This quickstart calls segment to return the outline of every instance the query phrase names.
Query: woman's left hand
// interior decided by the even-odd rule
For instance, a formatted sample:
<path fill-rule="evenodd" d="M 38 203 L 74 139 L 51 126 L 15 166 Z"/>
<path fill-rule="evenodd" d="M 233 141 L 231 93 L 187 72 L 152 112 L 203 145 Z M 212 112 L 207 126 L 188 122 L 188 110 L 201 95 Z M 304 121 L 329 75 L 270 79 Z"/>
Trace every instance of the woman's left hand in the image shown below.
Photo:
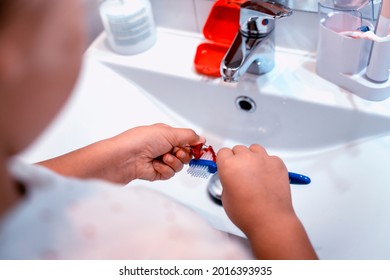
<path fill-rule="evenodd" d="M 84 178 L 98 178 L 107 180 L 112 182 L 125 184 L 135 179 L 142 179 L 151 181 L 169 179 L 182 169 L 184 164 L 188 163 L 192 157 L 190 146 L 206 142 L 204 138 L 196 134 L 192 129 L 176 128 L 163 124 L 153 124 L 155 125 L 135 127 L 109 139 L 103 140 L 80 149 L 50 160 L 39 163 L 63 175 Z"/>
<path fill-rule="evenodd" d="M 114 137 L 110 140 L 116 143 L 126 154 L 122 157 L 121 164 L 128 165 L 128 168 L 121 168 L 124 175 L 129 170 L 133 170 L 128 174 L 132 174 L 133 179 L 142 179 L 151 181 L 158 180 L 165 180 L 171 178 L 177 172 L 181 171 L 184 165 L 190 161 L 192 157 L 190 146 L 205 142 L 204 138 L 198 135 L 191 129 L 176 128 L 163 124 L 154 124 L 156 125 L 136 127 Z"/>

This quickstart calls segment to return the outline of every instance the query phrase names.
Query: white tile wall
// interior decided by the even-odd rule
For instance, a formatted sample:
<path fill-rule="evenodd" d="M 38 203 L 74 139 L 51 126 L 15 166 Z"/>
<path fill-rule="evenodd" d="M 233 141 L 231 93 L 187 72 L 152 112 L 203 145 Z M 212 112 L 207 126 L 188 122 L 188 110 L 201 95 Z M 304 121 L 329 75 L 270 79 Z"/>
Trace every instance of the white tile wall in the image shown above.
<path fill-rule="evenodd" d="M 198 28 L 197 20 L 195 11 L 194 0 L 150 0 L 152 5 L 155 20 L 157 25 L 163 27 L 176 29 L 180 30 L 193 32 L 197 32 Z"/>
<path fill-rule="evenodd" d="M 150 0 L 152 4 L 155 18 L 156 22 L 159 26 L 176 29 L 184 31 L 195 32 L 201 33 L 205 22 L 212 6 L 215 0 L 179 0 L 181 1 L 173 0 Z"/>
<path fill-rule="evenodd" d="M 154 14 L 157 24 L 161 26 L 186 31 L 201 33 L 204 25 L 214 1 L 215 0 L 183 0 L 179 1 L 171 0 L 151 0 L 153 6 Z M 317 14 L 297 11 L 294 11 L 293 16 L 278 21 L 276 26 L 276 44 L 280 46 L 310 51 L 315 52 L 317 43 Z"/>
<path fill-rule="evenodd" d="M 206 21 L 211 9 L 213 4 L 214 4 L 215 0 L 193 0 L 195 4 L 195 10 L 198 22 L 198 32 L 202 32 L 203 27 Z"/>
<path fill-rule="evenodd" d="M 215 0 L 150 0 L 152 5 L 154 17 L 157 25 L 163 27 L 184 31 L 201 33 L 211 8 Z M 315 51 L 317 42 L 317 15 L 313 13 L 295 11 L 293 16 L 281 20 L 277 22 L 276 37 L 276 45 L 304 50 Z M 84 1 L 88 11 L 86 18 L 86 24 L 88 29 L 90 42 L 103 30 L 97 7 L 98 0 L 82 0 Z"/>

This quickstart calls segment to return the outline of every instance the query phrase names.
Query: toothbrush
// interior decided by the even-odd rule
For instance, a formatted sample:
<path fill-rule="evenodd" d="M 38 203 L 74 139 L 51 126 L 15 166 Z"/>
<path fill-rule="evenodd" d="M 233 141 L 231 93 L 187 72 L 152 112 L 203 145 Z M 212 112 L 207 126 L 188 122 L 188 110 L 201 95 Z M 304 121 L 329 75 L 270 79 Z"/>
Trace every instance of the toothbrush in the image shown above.
<path fill-rule="evenodd" d="M 213 150 L 212 146 L 206 146 L 206 148 L 200 148 L 200 150 L 198 145 L 193 151 L 195 158 L 190 161 L 189 166 L 187 173 L 193 176 L 207 179 L 211 174 L 215 174 L 217 171 L 216 156 Z M 304 175 L 292 172 L 288 172 L 290 184 L 303 185 L 310 184 L 311 180 L 310 178 Z"/>
<path fill-rule="evenodd" d="M 199 144 L 199 145 L 190 147 L 195 159 L 190 160 L 189 167 L 187 173 L 195 177 L 208 178 L 212 174 L 216 173 L 217 171 L 216 159 L 216 155 L 212 147 L 213 146 L 203 146 L 203 144 Z"/>
<path fill-rule="evenodd" d="M 371 40 L 377 42 L 386 42 L 390 41 L 390 35 L 388 35 L 385 37 L 381 37 L 377 35 L 372 31 L 363 32 L 361 31 L 343 31 L 345 32 L 341 32 L 338 34 L 354 38 L 358 38 Z"/>
<path fill-rule="evenodd" d="M 375 42 L 385 42 L 390 41 L 390 33 L 387 35 L 386 33 L 384 37 L 379 36 L 369 29 L 369 27 L 365 25 L 362 26 L 353 31 L 347 31 L 339 32 L 339 34 L 345 36 L 350 37 L 356 39 L 364 39 L 371 40 Z"/>

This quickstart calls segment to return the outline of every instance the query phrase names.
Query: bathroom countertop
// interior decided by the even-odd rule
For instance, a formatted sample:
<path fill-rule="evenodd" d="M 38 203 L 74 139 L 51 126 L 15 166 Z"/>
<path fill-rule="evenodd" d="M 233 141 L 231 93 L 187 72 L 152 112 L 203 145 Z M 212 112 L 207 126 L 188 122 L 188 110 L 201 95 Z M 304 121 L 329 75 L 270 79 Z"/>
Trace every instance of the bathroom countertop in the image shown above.
<path fill-rule="evenodd" d="M 286 153 L 282 151 L 280 155 L 293 172 L 302 170 L 313 179 L 310 186 L 291 186 L 294 206 L 307 231 L 320 258 L 327 259 L 390 259 L 390 174 L 387 163 L 390 159 L 390 126 L 388 131 L 361 141 L 346 143 L 335 148 L 322 150 L 317 153 Z M 220 84 L 220 80 L 211 80 L 195 73 L 192 67 L 192 62 L 197 44 L 202 41 L 202 37 L 195 34 L 182 33 L 178 35 L 168 30 L 159 30 L 157 45 L 140 55 L 127 57 L 114 54 L 106 48 L 104 33 L 95 41 L 86 53 L 81 75 L 73 95 L 61 113 L 40 138 L 22 155 L 26 160 L 33 162 L 56 156 L 96 141 L 112 136 L 132 127 L 160 122 L 176 126 L 192 125 L 181 121 L 160 108 L 158 104 L 142 93 L 141 89 L 102 64 L 107 61 L 123 65 L 132 65 L 137 67 L 201 81 Z M 324 80 L 315 74 L 315 54 L 278 48 L 276 58 L 277 68 L 266 76 L 256 80 L 259 85 L 267 88 L 267 94 L 281 95 L 304 102 L 312 102 L 381 116 L 386 119 L 390 117 L 390 100 L 379 102 L 371 102 L 363 100 Z M 240 235 L 240 231 L 228 220 L 222 208 L 211 201 L 206 192 L 207 181 L 189 176 L 183 171 L 170 180 L 159 182 L 141 182 L 147 186 L 160 191 L 189 206 L 203 216 L 216 228 Z M 278 56 L 284 53 L 290 57 L 289 63 L 282 63 Z M 172 42 L 180 37 L 180 52 L 173 47 Z M 290 80 L 288 90 L 283 89 L 283 77 Z M 202 128 L 194 125 L 194 129 L 202 133 Z M 141 183 L 137 180 L 128 186 Z M 164 55 L 159 51 L 164 48 Z"/>

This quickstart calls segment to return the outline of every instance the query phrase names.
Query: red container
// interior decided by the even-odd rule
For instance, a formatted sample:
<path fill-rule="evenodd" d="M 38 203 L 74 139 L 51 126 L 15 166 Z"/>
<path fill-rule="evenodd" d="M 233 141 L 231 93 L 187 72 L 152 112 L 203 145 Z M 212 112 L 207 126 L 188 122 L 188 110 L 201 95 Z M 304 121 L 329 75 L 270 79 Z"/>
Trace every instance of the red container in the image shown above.
<path fill-rule="evenodd" d="M 220 77 L 220 65 L 222 60 L 229 48 L 239 29 L 240 4 L 246 1 L 241 0 L 233 1 L 224 0 L 220 0 L 215 2 L 211 10 L 203 29 L 203 33 L 208 42 L 203 43 L 198 46 L 194 60 L 195 68 L 198 73 L 214 77 Z"/>

